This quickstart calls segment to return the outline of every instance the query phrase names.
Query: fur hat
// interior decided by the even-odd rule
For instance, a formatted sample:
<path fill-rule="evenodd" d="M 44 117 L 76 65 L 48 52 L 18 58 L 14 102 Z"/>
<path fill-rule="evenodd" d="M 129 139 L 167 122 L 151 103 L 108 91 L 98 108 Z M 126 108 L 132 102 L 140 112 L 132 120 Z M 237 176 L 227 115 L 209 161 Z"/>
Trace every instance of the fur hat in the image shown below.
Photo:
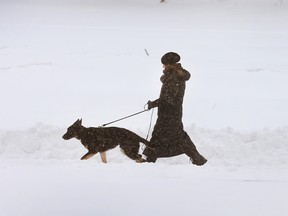
<path fill-rule="evenodd" d="M 173 52 L 170 52 L 166 53 L 166 54 L 162 56 L 161 60 L 162 64 L 174 64 L 180 61 L 180 57 L 177 53 Z"/>

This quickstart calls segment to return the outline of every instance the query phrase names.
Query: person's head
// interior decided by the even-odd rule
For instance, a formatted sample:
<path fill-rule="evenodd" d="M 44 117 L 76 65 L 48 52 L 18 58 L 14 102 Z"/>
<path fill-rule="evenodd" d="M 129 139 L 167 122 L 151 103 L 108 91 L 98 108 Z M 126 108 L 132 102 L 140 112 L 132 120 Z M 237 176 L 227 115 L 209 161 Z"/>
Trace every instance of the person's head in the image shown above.
<path fill-rule="evenodd" d="M 165 68 L 169 65 L 171 65 L 175 64 L 180 61 L 181 57 L 180 59 L 180 55 L 174 52 L 169 52 L 165 54 L 164 54 L 161 59 L 161 63 L 162 63 L 164 68 Z"/>

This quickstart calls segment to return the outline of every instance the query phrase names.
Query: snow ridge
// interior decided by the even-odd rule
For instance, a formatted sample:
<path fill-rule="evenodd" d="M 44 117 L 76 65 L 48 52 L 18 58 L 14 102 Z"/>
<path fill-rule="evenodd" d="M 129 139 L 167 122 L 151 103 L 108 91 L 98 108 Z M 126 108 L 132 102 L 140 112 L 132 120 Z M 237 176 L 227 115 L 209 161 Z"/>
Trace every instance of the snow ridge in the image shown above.
<path fill-rule="evenodd" d="M 221 129 L 222 130 L 200 128 L 196 126 L 191 126 L 186 130 L 196 145 L 199 151 L 208 158 L 210 166 L 245 167 L 288 167 L 288 127 L 283 127 L 275 129 L 264 129 L 247 132 L 238 131 L 231 128 Z M 24 159 L 47 160 L 78 160 L 87 152 L 78 140 L 74 140 L 64 141 L 61 136 L 65 133 L 66 129 L 40 123 L 35 126 L 24 130 L 4 131 L 0 132 L 0 157 L 3 159 Z M 108 152 L 108 162 L 115 163 L 126 163 L 133 162 L 123 155 L 120 150 L 117 148 Z M 171 158 L 160 159 L 156 162 L 167 164 L 189 164 L 189 158 L 184 155 Z M 133 131 L 144 137 L 146 132 L 141 131 Z M 100 158 L 98 154 L 91 160 L 97 160 L 100 164 Z"/>

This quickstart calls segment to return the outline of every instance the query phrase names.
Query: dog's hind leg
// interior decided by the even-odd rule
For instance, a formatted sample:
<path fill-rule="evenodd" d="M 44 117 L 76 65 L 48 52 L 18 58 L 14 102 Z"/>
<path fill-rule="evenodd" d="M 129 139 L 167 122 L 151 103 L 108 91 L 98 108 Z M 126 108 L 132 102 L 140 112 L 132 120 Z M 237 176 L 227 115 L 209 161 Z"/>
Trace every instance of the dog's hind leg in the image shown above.
<path fill-rule="evenodd" d="M 107 163 L 106 152 L 104 151 L 105 152 L 100 152 L 101 159 L 103 163 Z"/>
<path fill-rule="evenodd" d="M 84 155 L 81 159 L 82 160 L 88 160 L 89 159 L 97 153 L 98 152 L 94 153 L 96 152 L 90 152 L 90 151 Z"/>
<path fill-rule="evenodd" d="M 134 160 L 138 163 L 144 162 L 145 160 L 141 157 L 143 156 L 138 153 L 140 145 L 138 144 L 140 143 L 131 143 L 128 145 L 120 145 L 120 147 L 123 151 L 130 159 Z"/>

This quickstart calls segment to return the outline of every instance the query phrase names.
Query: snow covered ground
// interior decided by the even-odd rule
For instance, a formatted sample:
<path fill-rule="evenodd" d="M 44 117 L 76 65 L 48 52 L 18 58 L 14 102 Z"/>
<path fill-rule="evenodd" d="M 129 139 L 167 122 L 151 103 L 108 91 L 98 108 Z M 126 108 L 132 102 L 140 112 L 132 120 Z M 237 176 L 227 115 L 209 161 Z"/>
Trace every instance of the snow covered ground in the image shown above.
<path fill-rule="evenodd" d="M 1 100 L 0 125 L 0 216 L 63 215 L 183 215 L 256 216 L 287 215 L 288 183 L 288 61 L 288 0 L 168 0 L 162 4 L 157 0 L 0 0 L 0 96 Z M 161 84 L 159 78 L 162 72 L 160 57 L 168 51 L 177 51 L 181 56 L 183 66 L 192 73 L 192 78 L 187 84 L 184 106 L 184 125 L 199 150 L 209 161 L 204 167 L 193 166 L 185 155 L 172 158 L 159 159 L 156 164 L 136 164 L 125 157 L 117 148 L 108 152 L 108 164 L 101 164 L 99 154 L 88 161 L 79 160 L 86 152 L 77 140 L 65 141 L 61 139 L 67 127 L 81 117 L 85 126 L 97 126 L 141 110 L 147 101 L 158 97 Z M 114 124 L 114 126 L 125 127 L 146 138 L 151 112 L 146 113 Z"/>
<path fill-rule="evenodd" d="M 52 161 L 47 162 L 37 161 L 22 161 L 13 161 L 4 167 L 1 163 L 0 196 L 1 202 L 1 214 L 6 216 L 39 215 L 47 216 L 54 215 L 135 215 L 201 215 L 234 215 L 238 216 L 247 215 L 286 215 L 288 211 L 287 202 L 288 195 L 287 178 L 287 171 L 275 169 L 271 170 L 255 169 L 231 171 L 221 168 L 212 169 L 209 165 L 204 167 L 194 167 L 190 164 L 185 165 L 147 164 L 123 163 L 100 164 L 93 161 L 78 162 L 74 161 Z"/>

